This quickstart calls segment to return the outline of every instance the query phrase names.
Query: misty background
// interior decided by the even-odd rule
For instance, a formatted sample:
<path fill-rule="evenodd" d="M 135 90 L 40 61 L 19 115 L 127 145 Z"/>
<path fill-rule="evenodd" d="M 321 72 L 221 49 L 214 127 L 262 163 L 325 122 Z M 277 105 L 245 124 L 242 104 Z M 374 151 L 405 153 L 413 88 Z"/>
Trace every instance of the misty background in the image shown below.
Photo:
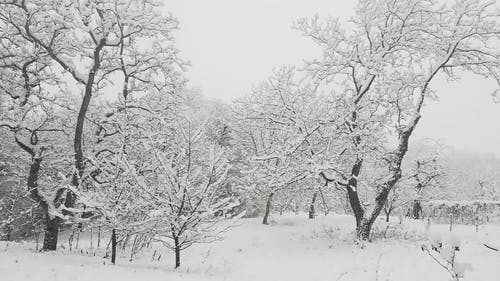
<path fill-rule="evenodd" d="M 190 0 L 170 0 L 164 7 L 166 12 L 170 12 L 180 21 L 180 29 L 175 33 L 182 58 L 187 58 L 191 65 L 188 69 L 187 76 L 192 87 L 198 88 L 207 97 L 225 102 L 233 101 L 250 92 L 253 86 L 266 79 L 275 67 L 283 65 L 300 65 L 304 58 L 314 58 L 320 54 L 319 49 L 311 40 L 302 36 L 299 31 L 293 29 L 294 22 L 300 18 L 314 15 L 338 17 L 347 22 L 354 13 L 355 1 L 327 0 L 257 0 L 251 1 L 233 0 L 194 1 Z M 471 153 L 494 154 L 500 158 L 500 104 L 493 103 L 491 94 L 495 89 L 495 82 L 465 73 L 460 81 L 448 81 L 442 76 L 431 85 L 438 94 L 439 101 L 427 102 L 413 140 L 429 138 L 436 139 L 441 143 L 472 156 Z"/>

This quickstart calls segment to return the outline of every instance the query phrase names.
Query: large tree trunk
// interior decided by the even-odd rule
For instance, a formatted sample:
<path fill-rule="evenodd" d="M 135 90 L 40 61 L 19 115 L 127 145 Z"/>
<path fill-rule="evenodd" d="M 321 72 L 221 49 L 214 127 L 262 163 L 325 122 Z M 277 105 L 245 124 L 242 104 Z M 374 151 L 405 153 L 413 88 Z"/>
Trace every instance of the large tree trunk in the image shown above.
<path fill-rule="evenodd" d="M 181 267 L 180 266 L 180 251 L 181 253 L 179 242 L 179 238 L 176 236 L 174 236 L 174 242 L 175 260 L 175 268 Z"/>
<path fill-rule="evenodd" d="M 371 224 L 369 227 L 366 227 L 365 211 L 362 205 L 357 192 L 357 178 L 360 173 L 363 161 L 361 158 L 357 158 L 352 168 L 351 173 L 351 177 L 348 182 L 346 188 L 349 202 L 355 218 L 356 224 L 356 239 L 367 240 L 369 236 L 371 228 Z"/>
<path fill-rule="evenodd" d="M 274 195 L 273 191 L 272 193 L 270 193 L 267 200 L 265 212 L 263 220 L 263 225 L 264 223 L 266 225 L 270 223 L 268 222 L 271 209 L 272 205 L 272 199 Z"/>
<path fill-rule="evenodd" d="M 42 250 L 45 251 L 53 251 L 57 249 L 58 236 L 59 232 L 60 224 L 60 218 L 58 217 L 51 218 L 47 211 L 45 217 L 45 223 L 44 240 Z"/>
<path fill-rule="evenodd" d="M 363 218 L 357 226 L 356 229 L 356 238 L 363 241 L 370 241 L 371 230 L 373 223 L 371 220 L 365 219 Z"/>
<path fill-rule="evenodd" d="M 408 142 L 412 132 L 418 122 L 419 118 L 416 118 L 408 129 L 401 132 L 399 138 L 399 144 L 392 161 L 389 164 L 389 170 L 390 176 L 384 184 L 380 185 L 381 189 L 376 196 L 374 208 L 369 217 L 365 217 L 365 211 L 362 205 L 361 205 L 357 191 L 357 179 L 360 173 L 363 160 L 358 157 L 352 168 L 351 175 L 346 187 L 350 204 L 355 216 L 356 222 L 356 234 L 358 239 L 365 240 L 369 240 L 370 236 L 371 228 L 384 206 L 387 200 L 389 193 L 397 182 L 401 177 L 401 164 L 404 156 L 408 149 Z"/>
<path fill-rule="evenodd" d="M 38 179 L 43 159 L 39 151 L 34 149 L 16 137 L 16 142 L 22 149 L 29 153 L 32 157 L 27 181 L 27 185 L 29 193 L 31 199 L 38 203 L 44 214 L 45 219 L 44 242 L 42 248 L 43 251 L 52 251 L 56 250 L 61 219 L 57 217 L 51 217 L 48 211 L 50 202 L 46 202 L 44 198 L 38 193 Z M 37 144 L 37 137 L 31 145 L 36 146 Z M 59 200 L 59 194 L 56 194 L 55 201 Z"/>
<path fill-rule="evenodd" d="M 390 191 L 401 175 L 399 169 L 391 170 L 394 174 L 377 195 L 375 199 L 375 205 L 373 210 L 369 217 L 365 217 L 365 210 L 362 205 L 357 192 L 357 179 L 360 173 L 363 160 L 358 158 L 353 167 L 351 173 L 352 176 L 349 180 L 346 188 L 347 190 L 349 202 L 354 214 L 356 222 L 356 237 L 357 239 L 366 241 L 370 239 L 371 227 L 382 210 L 387 200 Z"/>
<path fill-rule="evenodd" d="M 116 252 L 117 244 L 116 233 L 116 229 L 112 229 L 111 242 L 111 248 L 112 252 L 111 257 L 111 261 L 114 265 L 116 261 Z"/>
<path fill-rule="evenodd" d="M 317 192 L 316 191 L 313 195 L 311 203 L 309 210 L 309 219 L 314 219 L 315 217 L 315 204 L 317 196 Z"/>

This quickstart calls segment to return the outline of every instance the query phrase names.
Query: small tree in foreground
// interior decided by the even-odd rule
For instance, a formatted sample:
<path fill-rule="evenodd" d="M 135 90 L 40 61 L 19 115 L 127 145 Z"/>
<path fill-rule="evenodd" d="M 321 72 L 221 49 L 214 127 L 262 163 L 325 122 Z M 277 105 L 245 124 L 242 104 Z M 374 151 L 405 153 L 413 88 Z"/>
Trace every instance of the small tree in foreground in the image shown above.
<path fill-rule="evenodd" d="M 239 203 L 232 198 L 224 196 L 223 189 L 227 181 L 227 172 L 230 167 L 228 163 L 228 151 L 218 143 L 214 141 L 207 129 L 209 120 L 204 113 L 198 100 L 193 101 L 185 101 L 175 119 L 165 125 L 163 130 L 149 133 L 143 143 L 144 152 L 151 156 L 151 171 L 136 172 L 138 186 L 143 189 L 144 201 L 148 203 L 146 209 L 151 210 L 145 220 L 149 221 L 153 239 L 161 242 L 175 253 L 175 269 L 181 265 L 181 252 L 196 243 L 202 243 L 214 241 L 221 238 L 220 234 L 233 224 L 224 225 L 225 216 Z"/>

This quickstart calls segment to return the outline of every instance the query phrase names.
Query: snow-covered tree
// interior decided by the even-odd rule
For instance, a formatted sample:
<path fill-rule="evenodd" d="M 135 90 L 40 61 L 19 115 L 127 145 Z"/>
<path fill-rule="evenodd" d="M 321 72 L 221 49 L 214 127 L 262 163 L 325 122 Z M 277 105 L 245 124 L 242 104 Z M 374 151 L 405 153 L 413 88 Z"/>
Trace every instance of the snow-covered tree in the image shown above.
<path fill-rule="evenodd" d="M 406 209 L 406 216 L 415 219 L 420 219 L 425 215 L 421 201 L 434 199 L 444 192 L 445 182 L 445 167 L 446 163 L 445 148 L 434 140 L 420 140 L 411 146 L 408 153 L 403 162 L 402 167 L 402 177 L 391 191 L 384 207 L 387 222 L 391 214 L 395 209 L 399 209 L 400 215 Z"/>
<path fill-rule="evenodd" d="M 0 136 L 0 232 L 0 239 L 9 241 L 28 238 L 40 231 L 42 224 L 40 215 L 43 213 L 37 210 L 29 197 L 29 193 L 26 187 L 26 178 L 29 159 L 12 140 L 10 134 L 6 133 Z"/>
<path fill-rule="evenodd" d="M 319 120 L 314 118 L 319 112 L 316 102 L 315 91 L 309 84 L 302 82 L 296 70 L 291 67 L 283 67 L 275 72 L 268 80 L 253 90 L 251 94 L 238 101 L 235 110 L 238 143 L 242 148 L 246 162 L 244 172 L 254 191 L 266 202 L 263 223 L 268 225 L 268 218 L 271 211 L 273 197 L 279 192 L 290 192 L 291 188 L 311 175 L 312 171 L 311 158 L 317 153 L 313 136 L 319 133 Z"/>
<path fill-rule="evenodd" d="M 383 208 L 389 194 L 402 175 L 401 167 L 408 148 L 409 141 L 420 119 L 422 106 L 436 94 L 430 88 L 433 81 L 441 74 L 457 79 L 459 73 L 469 72 L 500 81 L 499 52 L 492 44 L 500 38 L 499 14 L 493 1 L 456 0 L 444 5 L 439 1 L 419 0 L 406 1 L 398 0 L 389 2 L 361 0 L 356 9 L 356 14 L 352 21 L 352 29 L 343 29 L 339 20 L 332 18 L 323 20 L 318 17 L 300 20 L 297 25 L 304 34 L 314 40 L 323 50 L 323 57 L 310 62 L 307 67 L 319 86 L 333 89 L 329 101 L 336 116 L 334 123 L 341 134 L 340 141 L 344 166 L 336 168 L 336 181 L 345 187 L 356 220 L 357 238 L 365 240 L 369 239 L 371 227 Z M 361 201 L 359 188 L 368 169 L 373 173 L 373 166 L 378 168 L 377 176 L 364 186 L 371 186 L 373 203 L 366 205 Z"/>
<path fill-rule="evenodd" d="M 85 190 L 93 183 L 88 177 L 88 158 L 84 144 L 86 119 L 93 99 L 97 94 L 113 91 L 113 83 L 122 80 L 120 94 L 126 101 L 130 91 L 143 92 L 154 91 L 171 92 L 182 83 L 182 64 L 178 58 L 171 31 L 177 29 L 177 21 L 169 15 L 161 12 L 161 1 L 149 0 L 134 0 L 78 1 L 53 0 L 49 1 L 0 1 L 0 17 L 3 35 L 1 48 L 7 55 L 2 58 L 17 60 L 21 59 L 27 64 L 19 66 L 19 71 L 30 72 L 34 70 L 48 69 L 56 77 L 50 85 L 40 84 L 26 76 L 20 76 L 27 81 L 30 87 L 25 89 L 21 101 L 29 96 L 31 87 L 41 87 L 45 91 L 61 92 L 80 98 L 74 126 L 73 152 L 75 171 L 71 178 L 72 192 L 66 192 L 64 205 L 66 206 L 65 215 L 71 215 L 70 209 L 74 209 L 78 191 Z M 9 48 L 18 52 L 9 52 Z M 60 228 L 54 224 L 54 229 Z"/>
<path fill-rule="evenodd" d="M 410 151 L 403 166 L 403 178 L 397 186 L 403 188 L 410 188 L 412 196 L 406 199 L 414 199 L 409 207 L 407 216 L 411 217 L 414 219 L 421 219 L 424 215 L 422 205 L 422 200 L 430 200 L 432 196 L 442 192 L 443 182 L 445 175 L 444 165 L 446 160 L 444 154 L 446 149 L 437 143 L 432 141 L 422 142 Z"/>
<path fill-rule="evenodd" d="M 171 135 L 165 135 L 165 130 L 152 132 L 146 136 L 146 140 L 143 145 L 145 150 L 150 152 L 153 157 L 153 169 L 149 172 L 143 172 L 142 176 L 138 174 L 140 187 L 149 191 L 145 199 L 150 205 L 150 211 L 148 219 L 152 221 L 154 230 L 154 239 L 160 241 L 175 252 L 175 267 L 180 267 L 180 255 L 182 251 L 196 243 L 210 242 L 220 238 L 220 234 L 231 224 L 224 226 L 221 222 L 225 219 L 225 215 L 238 203 L 235 198 L 225 197 L 221 192 L 227 180 L 228 164 L 228 150 L 213 140 L 211 133 L 207 131 L 208 118 L 198 97 L 187 96 L 177 116 L 169 126 L 164 129 L 170 129 Z"/>
<path fill-rule="evenodd" d="M 148 223 L 145 219 L 149 210 L 145 200 L 147 190 L 139 189 L 136 175 L 136 171 L 142 172 L 153 169 L 149 158 L 153 156 L 143 151 L 144 136 L 150 131 L 151 125 L 156 124 L 154 117 L 155 113 L 145 105 L 138 106 L 135 102 L 135 106 L 119 109 L 110 106 L 101 108 L 106 114 L 104 121 L 95 123 L 100 125 L 95 136 L 93 149 L 88 158 L 90 163 L 89 176 L 92 180 L 92 188 L 86 192 L 88 196 L 86 206 L 95 218 L 90 222 L 90 226 L 95 225 L 103 226 L 111 231 L 111 262 L 115 264 L 117 247 L 120 242 L 125 247 L 127 238 L 147 235 L 150 231 Z M 131 258 L 138 250 L 132 249 Z M 96 114 L 97 120 L 102 120 L 100 114 Z"/>
<path fill-rule="evenodd" d="M 45 222 L 45 229 L 44 250 L 53 250 L 56 246 L 61 212 L 55 210 L 60 207 L 60 201 L 70 189 L 64 187 L 55 171 L 59 168 L 63 171 L 70 167 L 63 161 L 69 153 L 69 140 L 67 136 L 68 129 L 63 124 L 62 119 L 67 117 L 71 109 L 70 104 L 53 85 L 57 84 L 58 79 L 48 60 L 48 56 L 44 53 L 34 44 L 30 44 L 22 39 L 18 31 L 6 22 L 13 15 L 6 13 L 10 10 L 6 9 L 0 12 L 1 25 L 6 28 L 1 28 L 0 66 L 1 70 L 0 75 L 0 96 L 2 100 L 2 109 L 0 113 L 0 127 L 6 147 L 13 143 L 18 148 L 13 150 L 4 152 L 13 154 L 11 158 L 26 159 L 25 167 L 12 171 L 19 177 L 19 172 L 24 171 L 28 174 L 26 181 L 13 180 L 17 182 L 22 182 L 27 186 L 25 190 L 36 206 L 40 206 Z M 24 153 L 27 157 L 18 157 Z"/>
<path fill-rule="evenodd" d="M 497 156 L 485 154 L 466 152 L 456 150 L 452 150 L 447 154 L 448 162 L 446 168 L 446 175 L 445 180 L 448 190 L 452 191 L 453 196 L 448 198 L 452 200 L 500 200 L 500 174 L 499 170 L 500 164 L 500 160 Z M 441 200 L 446 198 L 437 198 Z"/>

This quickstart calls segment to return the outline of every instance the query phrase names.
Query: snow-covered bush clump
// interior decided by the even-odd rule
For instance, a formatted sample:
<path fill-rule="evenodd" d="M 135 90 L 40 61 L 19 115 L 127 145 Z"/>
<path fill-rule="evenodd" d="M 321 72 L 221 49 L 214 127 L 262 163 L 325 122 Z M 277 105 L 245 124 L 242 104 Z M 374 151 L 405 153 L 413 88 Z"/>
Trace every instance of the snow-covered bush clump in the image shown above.
<path fill-rule="evenodd" d="M 426 252 L 435 262 L 446 270 L 451 276 L 453 280 L 459 280 L 464 277 L 465 271 L 473 269 L 471 264 L 465 263 L 461 263 L 456 261 L 457 255 L 461 248 L 461 238 L 454 234 L 450 234 L 445 240 L 440 232 L 433 232 L 429 234 L 429 242 L 430 248 L 425 244 L 421 246 L 422 251 Z"/>
<path fill-rule="evenodd" d="M 374 225 L 372 236 L 372 241 L 385 239 L 398 240 L 421 241 L 425 239 L 425 232 L 421 229 L 413 228 L 408 225 L 404 224 L 385 223 L 385 222 L 380 221 Z"/>
<path fill-rule="evenodd" d="M 448 222 L 451 214 L 453 216 L 453 220 L 459 223 L 467 224 L 471 224 L 475 223 L 476 218 L 481 222 L 488 222 L 498 220 L 500 219 L 500 201 L 477 200 L 471 201 L 458 201 L 437 200 L 433 201 L 430 201 L 424 204 L 424 211 L 436 222 Z"/>

